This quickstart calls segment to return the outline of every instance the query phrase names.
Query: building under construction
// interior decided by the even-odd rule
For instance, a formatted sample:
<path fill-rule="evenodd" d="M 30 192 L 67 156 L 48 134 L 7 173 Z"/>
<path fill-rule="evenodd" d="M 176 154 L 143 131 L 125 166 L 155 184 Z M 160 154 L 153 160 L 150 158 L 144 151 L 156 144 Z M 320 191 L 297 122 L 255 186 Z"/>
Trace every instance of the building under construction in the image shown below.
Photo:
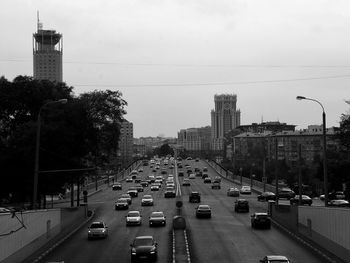
<path fill-rule="evenodd" d="M 62 35 L 54 30 L 44 30 L 43 26 L 40 22 L 38 16 L 37 25 L 37 32 L 33 34 L 33 73 L 34 79 L 43 80 L 47 80 L 59 82 L 62 82 L 63 77 L 62 70 L 62 64 L 63 44 Z"/>

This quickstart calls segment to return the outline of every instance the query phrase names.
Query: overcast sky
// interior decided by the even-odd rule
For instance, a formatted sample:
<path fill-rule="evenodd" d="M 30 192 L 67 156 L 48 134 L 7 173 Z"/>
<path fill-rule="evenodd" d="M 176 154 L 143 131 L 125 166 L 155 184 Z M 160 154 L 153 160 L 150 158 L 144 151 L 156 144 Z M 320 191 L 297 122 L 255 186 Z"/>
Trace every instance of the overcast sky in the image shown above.
<path fill-rule="evenodd" d="M 214 95 L 224 93 L 237 94 L 237 105 L 241 110 L 241 124 L 265 121 L 278 121 L 297 125 L 297 128 L 305 128 L 311 124 L 322 124 L 322 111 L 320 106 L 310 101 L 296 101 L 295 96 L 302 95 L 319 100 L 325 108 L 327 116 L 327 126 L 339 126 L 340 114 L 348 112 L 350 106 L 343 101 L 350 98 L 350 0 L 344 0 L 140 0 L 49 0 L 1 0 L 0 17 L 0 74 L 11 80 L 18 75 L 33 75 L 32 48 L 32 35 L 37 29 L 37 9 L 45 29 L 54 29 L 63 34 L 63 78 L 67 85 L 74 86 L 75 94 L 103 89 L 120 90 L 128 104 L 126 118 L 134 124 L 134 137 L 163 135 L 175 137 L 180 129 L 210 125 L 210 111 L 214 106 Z"/>

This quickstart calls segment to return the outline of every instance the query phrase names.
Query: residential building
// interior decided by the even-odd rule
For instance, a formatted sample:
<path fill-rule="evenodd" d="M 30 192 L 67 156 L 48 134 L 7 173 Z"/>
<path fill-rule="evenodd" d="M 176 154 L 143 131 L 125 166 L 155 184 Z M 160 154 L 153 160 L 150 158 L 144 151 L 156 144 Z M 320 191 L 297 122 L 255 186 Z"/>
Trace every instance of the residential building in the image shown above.
<path fill-rule="evenodd" d="M 123 167 L 126 166 L 132 162 L 133 158 L 133 123 L 130 122 L 124 119 L 120 124 L 121 125 L 120 130 L 120 136 L 118 144 L 117 156 L 119 161 L 119 165 Z"/>
<path fill-rule="evenodd" d="M 234 137 L 233 144 L 233 149 L 234 157 L 237 161 L 241 159 L 245 160 L 265 157 L 269 160 L 285 160 L 287 164 L 293 166 L 297 165 L 299 158 L 299 145 L 301 145 L 301 156 L 304 161 L 308 163 L 314 162 L 322 158 L 323 144 L 323 139 L 322 126 L 312 125 L 307 129 L 296 131 L 285 131 L 277 132 L 266 131 L 262 133 L 245 132 Z M 334 136 L 336 132 L 335 128 L 328 128 L 326 132 L 327 138 L 327 149 L 338 149 L 338 143 Z"/>
<path fill-rule="evenodd" d="M 243 132 L 262 133 L 266 131 L 276 132 L 287 131 L 295 131 L 295 129 L 296 125 L 292 125 L 284 123 L 280 123 L 279 121 L 273 121 L 269 122 L 261 122 L 260 124 L 256 123 L 254 123 L 247 125 L 241 125 L 237 127 L 237 130 L 239 130 Z"/>
<path fill-rule="evenodd" d="M 54 30 L 44 30 L 42 23 L 40 23 L 38 18 L 37 28 L 37 32 L 33 34 L 33 73 L 34 79 L 43 80 L 47 80 L 59 82 L 63 82 L 62 64 L 63 44 L 62 35 Z"/>
<path fill-rule="evenodd" d="M 183 149 L 187 151 L 208 151 L 210 148 L 211 132 L 211 128 L 212 127 L 208 126 L 207 127 L 195 128 L 183 129 L 178 132 L 178 137 L 177 144 Z"/>
<path fill-rule="evenodd" d="M 223 150 L 224 146 L 224 137 L 226 133 L 234 129 L 240 125 L 240 117 L 241 113 L 240 110 L 237 110 L 237 94 L 223 94 L 214 96 L 215 108 L 211 112 L 211 149 L 215 151 L 219 151 Z"/>

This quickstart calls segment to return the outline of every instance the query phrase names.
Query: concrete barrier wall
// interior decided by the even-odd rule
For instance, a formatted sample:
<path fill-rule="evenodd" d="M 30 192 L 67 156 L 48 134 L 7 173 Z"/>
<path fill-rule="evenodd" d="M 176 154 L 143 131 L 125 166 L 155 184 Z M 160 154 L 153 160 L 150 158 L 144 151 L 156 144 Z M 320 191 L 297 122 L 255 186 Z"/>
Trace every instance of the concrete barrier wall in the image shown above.
<path fill-rule="evenodd" d="M 306 226 L 311 223 L 312 227 L 312 230 L 317 232 L 322 235 L 337 243 L 350 250 L 350 209 L 333 208 L 317 207 L 300 207 L 298 220 L 299 224 Z"/>
<path fill-rule="evenodd" d="M 12 214 L 4 214 L 0 215 L 0 234 L 2 235 L 0 238 L 0 262 L 7 258 L 16 252 L 20 250 L 29 244 L 42 237 L 50 238 L 60 231 L 61 214 L 59 209 L 51 209 L 49 210 L 44 210 L 28 211 L 21 213 L 16 213 L 16 216 L 12 218 Z"/>

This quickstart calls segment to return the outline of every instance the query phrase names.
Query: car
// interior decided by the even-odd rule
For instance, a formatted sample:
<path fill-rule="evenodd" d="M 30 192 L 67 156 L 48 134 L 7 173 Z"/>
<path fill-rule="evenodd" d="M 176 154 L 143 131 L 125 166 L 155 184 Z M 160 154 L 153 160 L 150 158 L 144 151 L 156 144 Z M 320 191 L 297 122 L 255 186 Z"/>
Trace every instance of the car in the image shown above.
<path fill-rule="evenodd" d="M 272 192 L 266 191 L 268 192 L 264 192 L 257 196 L 257 200 L 259 201 L 263 201 L 276 200 L 276 195 Z"/>
<path fill-rule="evenodd" d="M 208 205 L 199 205 L 196 209 L 196 216 L 197 218 L 201 218 L 205 217 L 207 218 L 211 218 L 212 215 L 210 206 Z"/>
<path fill-rule="evenodd" d="M 120 183 L 114 183 L 112 186 L 112 190 L 115 190 L 113 191 L 118 190 L 122 190 L 122 184 Z"/>
<path fill-rule="evenodd" d="M 164 197 L 167 198 L 174 198 L 176 197 L 176 193 L 174 189 L 167 189 L 164 193 Z"/>
<path fill-rule="evenodd" d="M 89 240 L 95 238 L 107 238 L 108 234 L 108 228 L 104 222 L 102 221 L 94 221 L 96 222 L 92 222 L 90 226 L 88 228 L 88 238 Z"/>
<path fill-rule="evenodd" d="M 144 195 L 141 200 L 141 206 L 152 206 L 154 205 L 154 201 L 152 195 Z"/>
<path fill-rule="evenodd" d="M 279 189 L 278 194 L 278 198 L 283 198 L 290 199 L 294 197 L 295 197 L 295 192 L 289 188 L 281 188 L 283 189 Z"/>
<path fill-rule="evenodd" d="M 149 183 L 146 181 L 141 181 L 141 183 L 140 183 L 142 187 L 148 187 Z"/>
<path fill-rule="evenodd" d="M 346 200 L 331 200 L 328 202 L 328 206 L 333 207 L 350 207 L 350 205 L 348 201 Z"/>
<path fill-rule="evenodd" d="M 167 189 L 171 187 L 173 189 L 175 189 L 175 184 L 172 182 L 168 182 L 167 184 L 166 182 L 166 187 Z"/>
<path fill-rule="evenodd" d="M 10 213 L 13 212 L 9 209 L 5 207 L 0 207 L 0 213 Z"/>
<path fill-rule="evenodd" d="M 201 199 L 200 193 L 195 191 L 192 191 L 189 196 L 189 202 L 192 203 L 200 203 Z"/>
<path fill-rule="evenodd" d="M 139 168 L 138 171 L 140 173 L 144 172 L 143 171 L 143 168 Z"/>
<path fill-rule="evenodd" d="M 212 189 L 221 189 L 221 187 L 220 182 L 214 181 L 211 186 Z"/>
<path fill-rule="evenodd" d="M 187 169 L 187 173 L 188 175 L 192 173 L 192 169 Z"/>
<path fill-rule="evenodd" d="M 271 220 L 267 213 L 261 212 L 255 212 L 255 213 L 251 215 L 251 227 L 253 228 L 257 228 L 261 227 L 262 228 L 266 228 L 270 229 L 271 227 Z"/>
<path fill-rule="evenodd" d="M 138 191 L 136 187 L 130 187 L 127 192 L 131 197 L 137 197 L 138 195 Z"/>
<path fill-rule="evenodd" d="M 208 172 L 208 168 L 207 167 L 203 167 L 203 172 Z"/>
<path fill-rule="evenodd" d="M 251 187 L 249 186 L 242 186 L 240 190 L 240 194 L 251 194 Z"/>
<path fill-rule="evenodd" d="M 202 173 L 202 179 L 208 178 L 210 176 L 206 173 Z"/>
<path fill-rule="evenodd" d="M 280 255 L 267 255 L 269 256 L 265 256 L 262 260 L 261 258 L 260 263 L 290 263 L 289 259 L 287 257 Z"/>
<path fill-rule="evenodd" d="M 165 226 L 166 224 L 166 218 L 163 212 L 159 211 L 155 212 L 152 212 L 149 218 L 149 225 L 150 227 L 159 225 L 161 226 Z"/>
<path fill-rule="evenodd" d="M 238 188 L 232 187 L 231 189 L 230 187 L 227 191 L 227 196 L 238 197 L 239 197 L 240 193 Z"/>
<path fill-rule="evenodd" d="M 201 170 L 197 167 L 195 167 L 194 170 L 195 173 L 200 171 Z"/>
<path fill-rule="evenodd" d="M 196 178 L 195 173 L 194 175 L 193 173 L 189 175 L 189 179 L 195 179 Z"/>
<path fill-rule="evenodd" d="M 139 192 L 143 192 L 144 190 L 142 185 L 140 184 L 136 184 L 138 185 L 135 185 L 136 190 Z"/>
<path fill-rule="evenodd" d="M 141 177 L 139 176 L 137 176 L 134 180 L 135 183 L 140 183 L 141 181 Z"/>
<path fill-rule="evenodd" d="M 119 197 L 121 198 L 123 198 L 127 199 L 129 206 L 132 202 L 132 200 L 130 194 L 126 193 L 127 194 L 123 194 Z"/>
<path fill-rule="evenodd" d="M 128 177 L 126 178 L 126 182 L 130 183 L 128 182 L 133 182 L 133 179 L 131 177 Z"/>
<path fill-rule="evenodd" d="M 136 170 L 135 170 L 131 171 L 132 172 L 128 175 L 133 179 L 135 179 L 137 177 L 138 173 L 138 171 Z"/>
<path fill-rule="evenodd" d="M 184 176 L 184 172 L 183 171 L 179 171 L 178 174 L 178 176 Z"/>
<path fill-rule="evenodd" d="M 215 176 L 214 179 L 214 181 L 221 182 L 221 177 L 219 176 Z"/>
<path fill-rule="evenodd" d="M 238 199 L 235 201 L 234 210 L 236 212 L 249 212 L 249 204 L 248 200 L 244 199 Z"/>
<path fill-rule="evenodd" d="M 187 157 L 186 160 L 192 160 L 192 157 Z"/>
<path fill-rule="evenodd" d="M 305 195 L 300 196 L 302 197 L 301 202 L 302 205 L 307 205 L 311 206 L 313 201 L 312 200 L 309 196 Z M 299 195 L 295 195 L 295 197 L 291 198 L 290 199 L 290 204 L 293 205 L 298 205 L 299 203 Z"/>
<path fill-rule="evenodd" d="M 159 185 L 152 184 L 151 187 L 151 191 L 159 191 Z"/>
<path fill-rule="evenodd" d="M 115 210 L 117 210 L 128 209 L 129 205 L 128 200 L 125 198 L 119 198 L 115 203 Z"/>
<path fill-rule="evenodd" d="M 129 211 L 127 215 L 126 216 L 126 226 L 135 225 L 141 225 L 142 223 L 141 218 L 142 220 L 142 217 L 139 211 Z"/>
<path fill-rule="evenodd" d="M 199 158 L 197 158 L 196 157 L 195 162 L 199 162 Z"/>
<path fill-rule="evenodd" d="M 185 186 L 190 186 L 190 182 L 188 178 L 184 178 L 186 179 L 183 179 L 182 185 Z"/>
<path fill-rule="evenodd" d="M 162 175 L 166 175 L 167 173 L 167 171 L 166 170 L 162 170 L 161 173 Z"/>
<path fill-rule="evenodd" d="M 156 260 L 157 258 L 157 243 L 154 239 L 153 236 L 137 236 L 134 240 L 130 245 L 131 249 L 130 254 L 131 252 L 131 262 L 136 262 L 139 260 L 147 259 L 148 260 Z"/>
<path fill-rule="evenodd" d="M 333 192 L 329 193 L 329 200 L 344 200 L 345 198 L 345 196 L 344 192 L 340 191 L 335 191 L 337 192 Z"/>
<path fill-rule="evenodd" d="M 163 182 L 163 180 L 161 179 L 156 179 L 154 183 L 155 184 L 159 184 L 160 186 Z"/>
<path fill-rule="evenodd" d="M 203 182 L 207 184 L 211 184 L 212 182 L 211 178 L 210 177 L 206 177 L 206 179 L 205 177 Z"/>

